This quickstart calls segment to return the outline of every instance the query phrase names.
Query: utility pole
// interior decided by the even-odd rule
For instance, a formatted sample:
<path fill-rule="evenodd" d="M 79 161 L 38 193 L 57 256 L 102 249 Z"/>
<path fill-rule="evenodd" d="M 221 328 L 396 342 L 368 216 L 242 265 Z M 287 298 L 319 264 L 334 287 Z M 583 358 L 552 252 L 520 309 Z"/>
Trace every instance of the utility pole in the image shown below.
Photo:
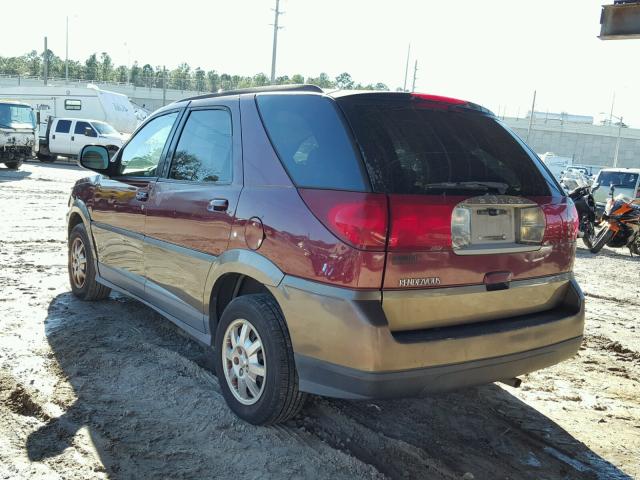
<path fill-rule="evenodd" d="M 412 87 L 412 92 L 415 92 L 415 85 L 417 77 L 418 65 L 418 61 L 416 60 L 414 65 L 414 69 Z"/>
<path fill-rule="evenodd" d="M 68 35 L 69 19 L 67 15 L 66 20 L 66 45 L 65 66 L 65 78 L 67 83 L 69 79 L 68 68 L 68 52 L 69 40 Z"/>
<path fill-rule="evenodd" d="M 619 150 L 621 139 L 621 130 L 623 122 L 623 117 L 619 117 L 619 123 L 618 134 L 616 144 L 615 152 L 613 162 L 613 168 L 616 168 L 618 164 L 618 158 Z"/>
<path fill-rule="evenodd" d="M 536 90 L 534 90 L 533 98 L 530 116 L 529 127 L 528 125 L 527 136 L 526 141 L 528 142 L 529 141 L 530 133 L 531 132 L 534 115 L 536 98 Z"/>
<path fill-rule="evenodd" d="M 407 90 L 406 88 L 407 84 L 408 70 L 410 54 L 411 46 L 409 42 L 406 61 L 405 70 L 404 82 L 403 87 L 403 92 L 406 92 Z"/>
<path fill-rule="evenodd" d="M 613 93 L 611 109 L 610 114 L 609 121 L 609 125 L 613 124 L 612 123 L 613 113 L 615 102 L 615 90 Z"/>
<path fill-rule="evenodd" d="M 162 82 L 163 90 L 163 106 L 166 105 L 166 66 L 163 66 L 163 78 Z"/>
<path fill-rule="evenodd" d="M 43 67 L 44 85 L 47 85 L 48 81 L 48 63 L 49 59 L 47 42 L 47 38 L 45 35 L 44 40 L 44 52 Z"/>
<path fill-rule="evenodd" d="M 273 41 L 272 59 L 271 70 L 271 76 L 270 80 L 271 84 L 275 83 L 276 64 L 277 48 L 277 42 L 278 30 L 283 27 L 279 27 L 279 17 L 283 12 L 279 11 L 279 6 L 280 0 L 276 0 L 274 12 L 274 21 L 273 28 L 274 26 Z"/>

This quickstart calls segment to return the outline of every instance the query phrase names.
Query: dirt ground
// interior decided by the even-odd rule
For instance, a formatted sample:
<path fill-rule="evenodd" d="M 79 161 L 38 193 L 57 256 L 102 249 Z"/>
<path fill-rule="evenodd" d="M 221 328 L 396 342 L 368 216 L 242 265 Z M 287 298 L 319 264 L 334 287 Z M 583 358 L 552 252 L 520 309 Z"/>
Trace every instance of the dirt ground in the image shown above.
<path fill-rule="evenodd" d="M 640 260 L 623 251 L 606 250 L 596 257 L 580 248 L 575 272 L 587 296 L 587 325 L 584 346 L 575 358 L 549 369 L 525 376 L 520 390 L 496 384 L 422 399 L 358 402 L 313 398 L 297 418 L 279 427 L 253 427 L 237 419 L 227 408 L 209 366 L 209 353 L 144 305 L 119 295 L 98 303 L 80 303 L 69 292 L 66 270 L 65 210 L 72 182 L 87 174 L 75 166 L 30 163 L 16 173 L 0 167 L 0 452 L 0 479 L 270 478 L 601 479 L 640 478 Z"/>

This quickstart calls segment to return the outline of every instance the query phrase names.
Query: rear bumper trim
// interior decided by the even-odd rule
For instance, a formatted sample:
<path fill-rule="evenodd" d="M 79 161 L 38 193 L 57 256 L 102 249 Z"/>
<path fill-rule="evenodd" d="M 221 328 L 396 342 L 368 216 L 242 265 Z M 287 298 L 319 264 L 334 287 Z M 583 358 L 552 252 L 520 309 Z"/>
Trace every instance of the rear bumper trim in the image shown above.
<path fill-rule="evenodd" d="M 367 372 L 334 364 L 296 353 L 295 359 L 299 377 L 300 390 L 314 394 L 347 399 L 363 399 L 409 397 L 419 397 L 431 392 L 446 391 L 469 386 L 479 385 L 510 378 L 553 365 L 572 356 L 578 351 L 583 337 L 580 336 L 551 345 L 512 354 L 460 363 L 393 372 Z"/>

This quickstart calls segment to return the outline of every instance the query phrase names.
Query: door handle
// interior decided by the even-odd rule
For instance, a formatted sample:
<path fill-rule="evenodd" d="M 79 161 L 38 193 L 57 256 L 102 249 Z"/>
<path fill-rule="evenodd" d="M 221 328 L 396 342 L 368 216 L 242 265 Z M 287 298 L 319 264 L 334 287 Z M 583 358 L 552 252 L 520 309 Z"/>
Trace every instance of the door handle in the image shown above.
<path fill-rule="evenodd" d="M 52 135 L 52 139 L 55 139 L 55 135 L 56 134 Z"/>
<path fill-rule="evenodd" d="M 217 198 L 210 201 L 207 207 L 207 211 L 211 212 L 218 211 L 225 211 L 229 208 L 229 203 L 227 199 L 219 198 Z"/>
<path fill-rule="evenodd" d="M 74 136 L 71 136 L 71 141 L 74 141 Z"/>
<path fill-rule="evenodd" d="M 138 190 L 135 196 L 136 200 L 140 201 L 144 201 L 148 200 L 149 196 L 149 192 L 145 190 Z"/>

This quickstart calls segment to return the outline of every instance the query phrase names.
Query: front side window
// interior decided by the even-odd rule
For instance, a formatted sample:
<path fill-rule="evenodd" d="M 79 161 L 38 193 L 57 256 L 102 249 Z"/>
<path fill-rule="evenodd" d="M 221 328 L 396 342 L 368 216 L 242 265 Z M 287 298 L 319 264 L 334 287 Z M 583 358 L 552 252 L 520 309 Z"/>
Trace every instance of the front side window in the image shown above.
<path fill-rule="evenodd" d="M 81 100 L 70 99 L 66 99 L 64 105 L 65 106 L 65 110 L 72 110 L 76 111 L 77 110 L 81 110 L 82 106 L 82 104 Z"/>
<path fill-rule="evenodd" d="M 68 133 L 70 132 L 71 122 L 70 120 L 59 120 L 56 126 L 55 132 L 58 133 Z"/>
<path fill-rule="evenodd" d="M 131 140 L 122 150 L 120 165 L 120 175 L 125 176 L 147 176 L 149 177 L 157 175 L 157 168 L 165 145 L 177 117 L 179 113 L 175 112 L 169 114 L 163 115 L 148 122 Z"/>
<path fill-rule="evenodd" d="M 188 181 L 230 183 L 232 173 L 232 127 L 230 113 L 222 108 L 213 110 L 197 110 L 191 112 L 180 137 L 172 162 L 169 178 Z"/>
<path fill-rule="evenodd" d="M 77 121 L 74 130 L 74 134 L 85 135 L 85 130 L 86 128 L 90 128 L 93 133 L 95 133 L 93 129 L 89 123 L 87 122 L 81 121 Z"/>
<path fill-rule="evenodd" d="M 102 135 L 117 135 L 118 133 L 112 126 L 106 123 L 102 122 L 99 122 L 95 121 L 97 122 L 92 122 L 92 126 Z"/>

